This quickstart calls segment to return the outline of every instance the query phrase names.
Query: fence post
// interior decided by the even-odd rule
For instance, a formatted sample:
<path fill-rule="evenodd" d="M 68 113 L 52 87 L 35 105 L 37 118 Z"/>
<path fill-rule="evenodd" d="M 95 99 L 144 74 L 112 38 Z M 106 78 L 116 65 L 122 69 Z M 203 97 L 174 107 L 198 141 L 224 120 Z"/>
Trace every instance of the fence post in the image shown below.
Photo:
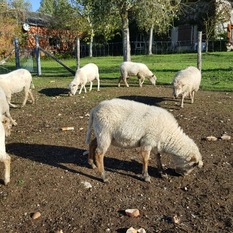
<path fill-rule="evenodd" d="M 19 52 L 19 47 L 18 38 L 16 38 L 14 39 L 15 51 L 15 55 L 16 69 L 19 69 L 20 67 Z"/>
<path fill-rule="evenodd" d="M 198 34 L 198 52 L 197 63 L 197 67 L 201 72 L 202 66 L 202 57 L 201 59 L 202 53 L 202 31 L 199 31 Z"/>
<path fill-rule="evenodd" d="M 35 40 L 36 38 L 36 57 L 37 71 L 37 75 L 40 76 L 41 74 L 41 68 L 40 55 L 39 40 L 38 36 L 36 34 Z"/>
<path fill-rule="evenodd" d="M 78 36 L 76 39 L 76 68 L 79 69 L 80 67 L 80 39 Z"/>

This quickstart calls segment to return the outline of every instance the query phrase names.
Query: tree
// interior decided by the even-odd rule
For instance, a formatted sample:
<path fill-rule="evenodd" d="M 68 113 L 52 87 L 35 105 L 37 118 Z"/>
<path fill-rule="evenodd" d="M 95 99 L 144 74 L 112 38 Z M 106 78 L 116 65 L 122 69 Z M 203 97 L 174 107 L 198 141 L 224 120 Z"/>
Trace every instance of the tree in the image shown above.
<path fill-rule="evenodd" d="M 201 0 L 203 1 L 191 2 L 189 3 L 184 5 L 182 13 L 183 17 L 183 21 L 187 22 L 194 25 L 195 23 L 198 27 L 198 31 L 203 31 L 203 35 L 205 35 L 206 45 L 206 53 L 208 52 L 209 46 L 209 41 L 212 37 L 214 39 L 220 34 L 217 29 L 218 29 L 219 25 L 223 24 L 225 22 L 229 22 L 230 20 L 232 7 L 231 6 L 231 2 L 226 0 Z"/>
<path fill-rule="evenodd" d="M 175 1 L 166 0 L 160 1 L 162 0 L 149 0 L 145 1 L 140 1 L 140 2 L 137 9 L 136 20 L 139 27 L 140 28 L 150 32 L 149 41 L 149 48 L 148 50 L 149 54 L 152 54 L 152 49 L 153 33 L 155 29 L 157 33 L 164 33 L 171 25 L 175 17 L 178 17 L 178 11 L 180 6 L 180 2 L 179 0 Z"/>
<path fill-rule="evenodd" d="M 101 21 L 101 18 L 105 18 L 107 16 L 111 16 L 115 17 L 116 20 L 120 19 L 121 21 L 121 27 L 123 42 L 123 60 L 126 61 L 130 61 L 131 59 L 130 43 L 129 24 L 129 12 L 134 11 L 139 1 L 140 0 L 92 0 L 93 10 L 95 18 L 97 21 Z"/>
<path fill-rule="evenodd" d="M 18 0 L 13 0 L 11 1 L 2 1 L 0 7 L 0 32 L 1 30 L 0 39 L 0 55 L 5 56 L 13 47 L 13 41 L 15 37 L 19 37 L 20 40 L 21 38 L 21 32 L 20 34 L 21 24 L 22 20 L 24 20 L 26 11 L 30 10 L 31 6 L 31 5 L 28 1 Z"/>
<path fill-rule="evenodd" d="M 9 6 L 11 8 L 24 11 L 30 11 L 32 7 L 30 1 L 28 0 L 8 0 Z"/>
<path fill-rule="evenodd" d="M 54 0 L 41 0 L 39 9 L 37 10 L 40 12 L 46 14 L 53 15 L 54 11 Z"/>
<path fill-rule="evenodd" d="M 228 1 L 223 0 L 219 0 L 217 1 L 213 1 L 209 2 L 212 4 L 207 4 L 204 6 L 206 10 L 206 12 L 202 15 L 204 27 L 206 40 L 206 53 L 208 53 L 209 45 L 209 40 L 212 38 L 216 38 L 220 32 L 218 32 L 218 27 L 225 22 L 229 22 L 231 17 L 231 12 L 232 8 L 230 2 Z"/>
<path fill-rule="evenodd" d="M 89 25 L 88 29 L 87 27 L 88 32 L 87 36 L 85 38 L 86 41 L 89 41 L 89 56 L 92 57 L 92 49 L 93 41 L 95 36 L 98 35 L 103 38 L 104 42 L 109 40 L 115 35 L 115 31 L 118 29 L 120 24 L 118 19 L 116 19 L 115 15 L 101 15 L 101 17 L 95 17 L 93 7 L 93 1 L 91 0 L 73 0 L 74 5 L 78 8 L 81 15 L 86 18 L 87 21 Z"/>

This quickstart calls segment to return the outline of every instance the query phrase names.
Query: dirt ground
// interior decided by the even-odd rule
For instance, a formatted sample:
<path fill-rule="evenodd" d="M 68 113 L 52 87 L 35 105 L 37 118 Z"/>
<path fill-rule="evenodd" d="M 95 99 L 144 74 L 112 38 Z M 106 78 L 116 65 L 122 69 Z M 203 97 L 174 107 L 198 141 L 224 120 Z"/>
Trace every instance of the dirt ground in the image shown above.
<path fill-rule="evenodd" d="M 14 127 L 10 137 L 6 138 L 6 148 L 12 159 L 11 182 L 6 187 L 0 179 L 0 233 L 52 233 L 56 232 L 71 233 L 101 233 L 108 232 L 125 233 L 130 226 L 136 229 L 144 228 L 147 233 L 157 232 L 162 233 L 185 232 L 220 233 L 233 232 L 233 141 L 219 139 L 225 133 L 233 137 L 233 93 L 220 92 L 200 91 L 196 94 L 196 101 L 191 105 L 189 99 L 185 101 L 184 109 L 180 109 L 177 100 L 172 99 L 170 86 L 152 86 L 146 83 L 141 89 L 136 85 L 118 88 L 114 85 L 103 86 L 98 93 L 94 85 L 92 92 L 71 97 L 67 96 L 68 89 L 59 87 L 55 81 L 45 88 L 32 90 L 37 101 L 35 105 L 28 104 L 23 108 L 11 109 L 12 117 L 17 120 L 18 125 Z M 172 112 L 186 134 L 190 136 L 198 145 L 203 156 L 204 167 L 193 171 L 190 175 L 184 177 L 178 176 L 171 172 L 168 179 L 160 178 L 157 171 L 154 156 L 151 156 L 149 171 L 151 178 L 151 183 L 144 182 L 140 176 L 142 167 L 141 160 L 138 154 L 138 149 L 122 149 L 114 147 L 110 148 L 105 158 L 105 167 L 110 183 L 103 183 L 95 170 L 91 169 L 87 162 L 87 155 L 82 155 L 87 149 L 85 138 L 89 110 L 104 99 L 110 99 L 114 97 L 120 97 L 162 107 Z M 164 166 L 172 171 L 173 166 L 170 155 L 164 155 L 162 159 Z M 125 214 L 125 209 L 137 208 L 140 212 L 140 217 L 130 217 Z M 24 97 L 20 94 L 13 96 L 13 103 L 20 103 Z M 218 141 L 207 141 L 206 137 L 212 135 L 217 137 Z M 67 126 L 74 127 L 73 131 L 62 131 L 61 128 Z M 37 219 L 33 219 L 32 214 L 38 211 L 42 215 Z M 178 223 L 173 223 L 176 216 L 180 219 Z M 86 189 L 88 183 L 92 186 Z M 4 165 L 0 164 L 1 171 Z"/>

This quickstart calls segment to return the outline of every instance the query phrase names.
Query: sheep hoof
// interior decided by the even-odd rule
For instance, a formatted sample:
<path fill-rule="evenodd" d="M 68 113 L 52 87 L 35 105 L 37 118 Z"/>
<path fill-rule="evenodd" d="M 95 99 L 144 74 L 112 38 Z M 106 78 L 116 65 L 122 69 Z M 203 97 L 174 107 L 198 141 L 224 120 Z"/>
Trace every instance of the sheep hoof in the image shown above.
<path fill-rule="evenodd" d="M 10 182 L 10 178 L 8 178 L 4 180 L 4 184 L 6 185 Z"/>
<path fill-rule="evenodd" d="M 109 179 L 107 178 L 103 178 L 103 182 L 105 183 L 109 183 Z"/>
<path fill-rule="evenodd" d="M 151 183 L 151 181 L 150 176 L 146 176 L 144 180 L 149 183 Z"/>
<path fill-rule="evenodd" d="M 160 174 L 161 178 L 168 179 L 168 174 L 164 172 L 160 172 Z"/>

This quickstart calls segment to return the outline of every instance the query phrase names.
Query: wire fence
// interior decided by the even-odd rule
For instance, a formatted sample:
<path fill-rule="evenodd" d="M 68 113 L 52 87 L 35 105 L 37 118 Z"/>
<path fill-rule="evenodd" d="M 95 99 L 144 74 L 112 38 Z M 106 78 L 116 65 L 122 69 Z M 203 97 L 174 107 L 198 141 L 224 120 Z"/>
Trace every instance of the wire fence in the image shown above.
<path fill-rule="evenodd" d="M 189 41 L 185 41 L 181 42 L 173 43 L 170 41 L 154 41 L 152 48 L 152 54 L 169 54 L 176 53 L 197 52 L 197 44 L 194 44 Z M 113 43 L 104 43 L 106 44 L 95 43 L 93 44 L 92 51 L 93 57 L 110 56 L 123 56 L 123 48 L 122 43 L 118 42 Z M 32 73 L 37 73 L 37 65 L 35 52 L 35 48 L 25 48 L 19 47 L 19 67 L 24 68 L 28 70 Z M 6 73 L 16 69 L 14 48 L 13 48 L 5 58 L 0 61 L 0 73 Z M 148 55 L 148 42 L 142 41 L 132 41 L 131 44 L 131 55 Z M 226 41 L 220 40 L 215 41 L 209 41 L 208 48 L 208 52 L 218 52 L 227 51 L 226 45 Z M 89 56 L 89 44 L 81 43 L 80 46 L 80 56 L 81 58 Z M 76 49 L 73 44 L 73 49 L 69 50 L 69 57 L 75 57 Z M 63 54 L 57 52 L 53 54 L 59 59 L 64 59 Z M 202 46 L 203 53 L 206 48 L 206 43 L 203 41 Z M 43 57 L 47 57 L 45 52 Z"/>

